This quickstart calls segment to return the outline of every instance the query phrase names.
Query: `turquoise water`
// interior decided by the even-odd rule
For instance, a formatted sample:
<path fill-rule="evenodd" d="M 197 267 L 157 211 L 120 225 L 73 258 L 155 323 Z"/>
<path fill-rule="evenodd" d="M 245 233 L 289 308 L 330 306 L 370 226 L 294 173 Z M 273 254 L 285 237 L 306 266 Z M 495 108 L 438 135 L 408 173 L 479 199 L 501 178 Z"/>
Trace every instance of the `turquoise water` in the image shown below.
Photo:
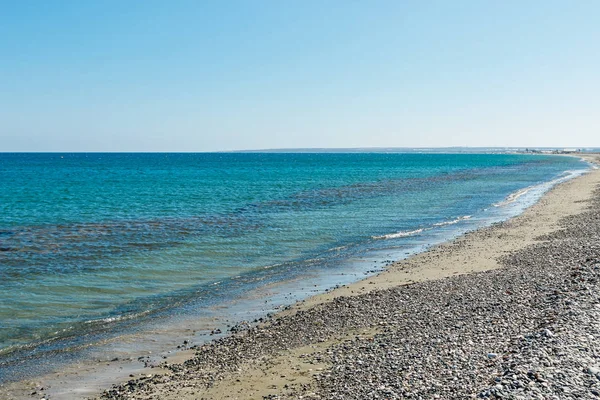
<path fill-rule="evenodd" d="M 506 217 L 554 182 L 585 170 L 588 165 L 576 158 L 498 154 L 254 154 L 216 153 L 212 154 L 0 154 L 0 367 L 4 359 L 14 362 L 21 350 L 35 351 L 45 347 L 59 351 L 69 341 L 95 341 L 97 332 L 117 332 L 158 316 L 199 305 L 199 299 L 209 304 L 286 277 L 302 277 L 305 271 L 343 269 L 346 261 L 356 256 L 394 250 L 398 252 L 473 227 Z"/>

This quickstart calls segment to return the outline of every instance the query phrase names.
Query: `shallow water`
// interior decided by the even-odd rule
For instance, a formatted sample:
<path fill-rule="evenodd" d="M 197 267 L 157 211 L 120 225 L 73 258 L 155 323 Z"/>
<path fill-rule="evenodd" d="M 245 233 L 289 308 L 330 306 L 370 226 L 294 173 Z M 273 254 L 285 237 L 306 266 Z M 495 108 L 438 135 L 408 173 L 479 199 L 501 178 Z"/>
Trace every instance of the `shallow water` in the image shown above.
<path fill-rule="evenodd" d="M 517 214 L 553 184 L 588 169 L 588 165 L 576 158 L 495 154 L 218 154 L 0 154 L 0 368 L 0 381 L 16 376 L 6 371 L 26 359 L 60 353 L 63 358 L 112 335 L 137 332 L 149 323 L 167 318 L 205 315 L 211 307 L 221 307 L 266 285 L 281 282 L 316 282 L 319 289 L 357 279 L 377 260 L 405 255 L 463 232 Z M 232 308 L 212 315 L 239 312 Z"/>

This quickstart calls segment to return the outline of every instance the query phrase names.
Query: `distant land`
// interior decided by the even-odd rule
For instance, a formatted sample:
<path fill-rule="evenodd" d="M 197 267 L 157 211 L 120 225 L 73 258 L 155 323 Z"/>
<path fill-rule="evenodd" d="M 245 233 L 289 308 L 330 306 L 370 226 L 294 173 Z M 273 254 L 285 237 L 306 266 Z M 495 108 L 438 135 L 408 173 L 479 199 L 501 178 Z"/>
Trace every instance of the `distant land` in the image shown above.
<path fill-rule="evenodd" d="M 13 151 L 0 151 L 0 154 L 136 154 L 145 153 L 149 154 L 210 153 L 452 153 L 456 154 L 483 153 L 490 153 L 551 154 L 600 153 L 600 147 L 570 147 L 566 148 L 560 147 L 423 147 L 419 148 L 411 147 L 360 147 L 356 148 L 284 148 L 262 149 L 230 150 L 196 151 L 81 151 Z"/>
<path fill-rule="evenodd" d="M 600 152 L 600 148 L 584 147 L 571 147 L 567 148 L 557 147 L 434 147 L 420 148 L 398 147 L 363 147 L 359 148 L 289 148 L 267 149 L 243 150 L 229 151 L 237 153 L 360 153 L 364 152 L 373 153 L 534 153 L 556 154 L 575 153 L 593 153 Z"/>

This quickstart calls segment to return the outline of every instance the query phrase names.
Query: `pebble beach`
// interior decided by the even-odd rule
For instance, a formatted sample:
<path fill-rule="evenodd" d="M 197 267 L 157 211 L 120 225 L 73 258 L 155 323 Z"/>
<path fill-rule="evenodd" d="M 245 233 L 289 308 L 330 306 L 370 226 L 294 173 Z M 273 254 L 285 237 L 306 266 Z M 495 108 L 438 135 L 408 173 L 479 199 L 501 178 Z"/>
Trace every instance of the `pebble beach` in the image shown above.
<path fill-rule="evenodd" d="M 600 398 L 600 231 L 600 171 L 593 169 L 588 174 L 557 186 L 519 217 L 464 235 L 456 240 L 392 265 L 379 275 L 310 299 L 257 323 L 234 326 L 230 335 L 208 344 L 187 348 L 193 355 L 183 362 L 149 366 L 146 372 L 101 393 L 100 399 L 458 399 L 466 398 L 515 399 L 589 399 Z"/>
<path fill-rule="evenodd" d="M 387 1 L 383 2 L 189 1 L 59 1 L 7 1 L 0 14 L 1 84 L 0 215 L 0 400 L 600 400 L 600 112 L 599 2 Z"/>

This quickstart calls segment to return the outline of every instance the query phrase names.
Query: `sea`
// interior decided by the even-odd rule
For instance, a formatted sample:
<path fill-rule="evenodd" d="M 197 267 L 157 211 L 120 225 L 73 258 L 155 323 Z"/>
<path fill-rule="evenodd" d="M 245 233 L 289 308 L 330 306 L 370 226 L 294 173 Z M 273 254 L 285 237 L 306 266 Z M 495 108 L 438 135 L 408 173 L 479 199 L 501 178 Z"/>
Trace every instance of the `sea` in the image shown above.
<path fill-rule="evenodd" d="M 177 327 L 195 344 L 225 333 L 228 325 L 255 318 L 307 297 L 376 273 L 390 263 L 467 232 L 518 215 L 554 185 L 586 172 L 591 166 L 577 157 L 513 154 L 371 153 L 285 153 L 50 153 L 0 153 L 0 383 L 22 379 L 93 354 L 95 358 L 142 351 L 140 343 L 153 343 L 154 350 L 160 352 L 160 337 L 172 337 L 168 327 Z M 204 321 L 201 328 L 187 329 L 195 321 Z M 151 334 L 150 342 L 138 339 Z"/>

